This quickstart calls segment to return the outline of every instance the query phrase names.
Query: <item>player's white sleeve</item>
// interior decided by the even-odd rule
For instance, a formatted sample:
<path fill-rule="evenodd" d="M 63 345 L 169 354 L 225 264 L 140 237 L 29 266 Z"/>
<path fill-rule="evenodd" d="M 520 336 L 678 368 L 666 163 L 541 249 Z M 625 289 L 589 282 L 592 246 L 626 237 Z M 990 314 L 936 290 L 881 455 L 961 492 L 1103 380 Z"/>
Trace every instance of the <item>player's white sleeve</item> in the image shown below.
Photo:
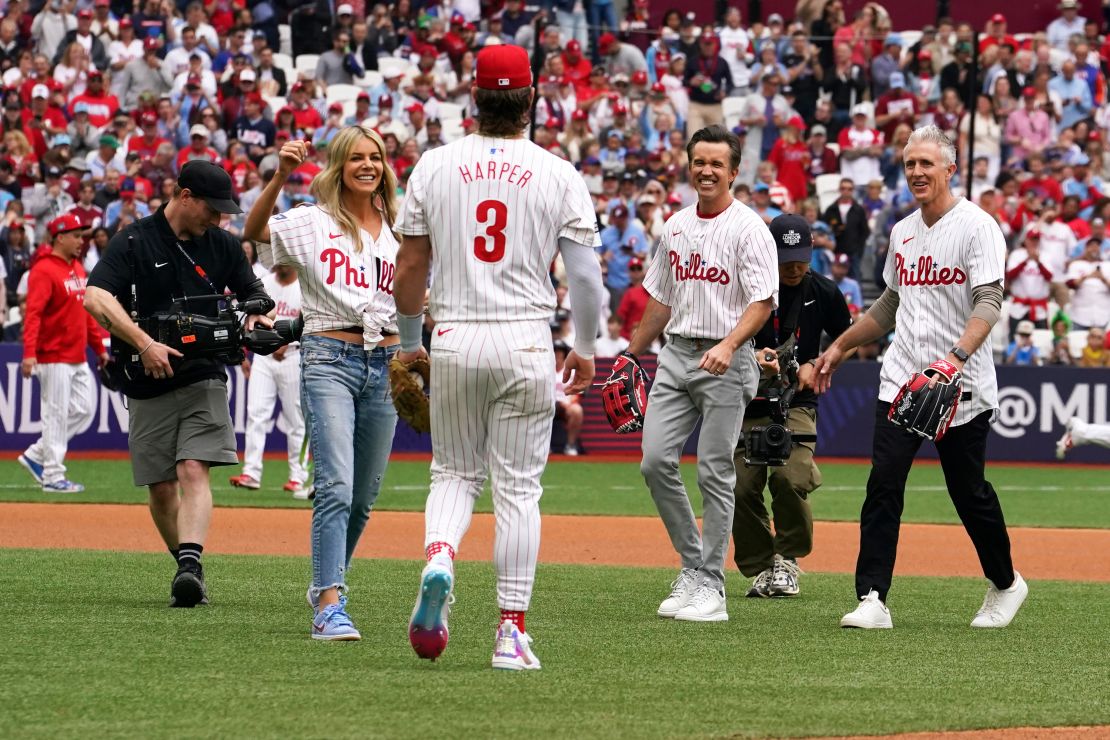
<path fill-rule="evenodd" d="M 397 231 L 403 236 L 423 236 L 429 233 L 425 217 L 424 201 L 426 192 L 424 178 L 426 160 L 422 159 L 416 165 L 410 175 L 398 220 L 398 226 Z"/>
<path fill-rule="evenodd" d="M 970 287 L 1000 282 L 1004 280 L 1005 270 L 1006 246 L 1001 230 L 993 220 L 983 219 L 964 242 L 968 252 L 965 256 L 965 263 L 968 267 L 968 277 Z"/>
<path fill-rule="evenodd" d="M 664 230 L 655 254 L 648 267 L 643 283 L 643 287 L 653 299 L 666 306 L 673 307 L 675 300 L 674 293 L 675 285 L 670 264 L 670 257 L 669 230 Z"/>
<path fill-rule="evenodd" d="M 888 248 L 883 269 L 883 279 L 888 289 L 897 293 L 899 289 L 899 285 L 897 277 L 896 258 L 895 248 L 896 240 L 896 236 L 893 230 L 889 237 Z"/>
<path fill-rule="evenodd" d="M 575 243 L 596 248 L 601 244 L 598 228 L 597 218 L 592 199 L 584 180 L 574 171 L 563 198 L 559 221 L 558 237 L 567 239 Z"/>
<path fill-rule="evenodd" d="M 747 238 L 738 253 L 738 270 L 746 293 L 752 303 L 771 298 L 773 307 L 777 308 L 779 283 L 777 249 L 776 245 L 768 227 L 762 223 L 748 232 Z"/>
<path fill-rule="evenodd" d="M 316 237 L 315 207 L 299 207 L 273 216 L 269 219 L 270 243 L 257 242 L 259 260 L 267 269 L 271 269 L 276 265 L 305 265 L 308 257 L 314 253 Z"/>
<path fill-rule="evenodd" d="M 559 238 L 559 249 L 563 259 L 568 281 L 568 292 L 575 329 L 574 351 L 581 357 L 588 360 L 594 356 L 602 302 L 604 298 L 604 289 L 599 261 L 593 247 L 578 243 L 566 238 Z"/>

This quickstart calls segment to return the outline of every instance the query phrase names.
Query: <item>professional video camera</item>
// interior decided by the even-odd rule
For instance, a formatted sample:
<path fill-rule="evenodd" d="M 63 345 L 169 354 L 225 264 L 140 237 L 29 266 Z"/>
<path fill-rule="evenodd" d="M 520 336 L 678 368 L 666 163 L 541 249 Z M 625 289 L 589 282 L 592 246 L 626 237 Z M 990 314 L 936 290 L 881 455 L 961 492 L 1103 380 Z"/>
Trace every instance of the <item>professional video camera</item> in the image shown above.
<path fill-rule="evenodd" d="M 745 439 L 745 464 L 749 466 L 783 466 L 791 453 L 794 442 L 792 431 L 785 425 L 791 402 L 796 392 L 799 367 L 791 346 L 787 351 L 778 353 L 780 372 L 760 387 L 758 399 L 767 402 L 771 408 L 771 423 L 765 426 L 756 426 L 749 430 Z M 777 355 L 767 352 L 764 358 L 768 362 L 773 361 Z"/>
<path fill-rule="evenodd" d="M 299 339 L 304 325 L 300 319 L 276 321 L 272 330 L 259 326 L 249 332 L 245 331 L 243 316 L 264 314 L 273 308 L 273 301 L 268 298 L 239 302 L 234 294 L 186 297 L 175 299 L 168 311 L 159 312 L 137 321 L 140 327 L 155 340 L 180 351 L 186 360 L 204 358 L 214 359 L 229 365 L 240 364 L 245 358 L 245 349 L 263 355 L 271 354 L 281 347 Z M 212 303 L 217 303 L 217 315 L 213 316 L 190 312 Z"/>

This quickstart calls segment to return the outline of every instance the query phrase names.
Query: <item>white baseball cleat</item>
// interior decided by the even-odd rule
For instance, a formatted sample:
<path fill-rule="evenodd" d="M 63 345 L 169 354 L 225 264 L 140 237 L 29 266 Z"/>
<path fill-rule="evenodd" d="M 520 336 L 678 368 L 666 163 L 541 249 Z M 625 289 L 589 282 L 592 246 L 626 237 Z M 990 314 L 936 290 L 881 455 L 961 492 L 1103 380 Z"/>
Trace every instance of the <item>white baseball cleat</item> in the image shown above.
<path fill-rule="evenodd" d="M 1076 417 L 1072 417 L 1067 422 L 1064 435 L 1056 442 L 1056 458 L 1063 461 L 1068 451 L 1074 447 L 1073 432 L 1075 428 L 1081 421 Z"/>
<path fill-rule="evenodd" d="M 512 620 L 504 620 L 498 628 L 495 641 L 495 648 L 491 663 L 493 668 L 503 670 L 541 670 L 541 663 L 531 649 L 532 638 L 525 632 L 520 631 Z"/>
<path fill-rule="evenodd" d="M 845 628 L 876 629 L 892 629 L 893 627 L 890 611 L 880 599 L 877 591 L 871 590 L 866 596 L 860 599 L 860 603 L 855 610 L 844 616 L 840 621 L 840 627 Z"/>

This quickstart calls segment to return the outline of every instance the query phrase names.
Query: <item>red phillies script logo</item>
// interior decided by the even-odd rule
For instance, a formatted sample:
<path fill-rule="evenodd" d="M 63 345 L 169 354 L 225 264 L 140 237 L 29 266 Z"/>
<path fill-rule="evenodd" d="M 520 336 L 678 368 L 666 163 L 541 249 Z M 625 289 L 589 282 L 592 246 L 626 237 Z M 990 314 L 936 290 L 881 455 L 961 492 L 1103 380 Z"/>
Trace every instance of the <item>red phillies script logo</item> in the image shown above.
<path fill-rule="evenodd" d="M 320 260 L 328 266 L 329 272 L 326 282 L 329 285 L 334 284 L 337 278 L 337 274 L 342 268 L 342 276 L 345 284 L 368 289 L 370 287 L 366 277 L 364 268 L 352 265 L 347 255 L 341 250 L 334 248 L 328 248 L 321 253 Z"/>
<path fill-rule="evenodd" d="M 682 257 L 676 252 L 670 249 L 669 254 L 670 264 L 674 271 L 676 281 L 699 280 L 726 285 L 730 283 L 729 273 L 723 269 L 715 267 L 707 267 L 699 254 L 693 253 L 686 262 L 680 262 Z"/>
<path fill-rule="evenodd" d="M 912 286 L 924 286 L 963 285 L 967 280 L 967 275 L 960 268 L 938 267 L 931 256 L 920 256 L 915 265 L 911 264 L 908 268 L 904 266 L 904 256 L 897 252 L 895 258 L 899 285 Z"/>
<path fill-rule="evenodd" d="M 378 282 L 377 289 L 389 295 L 393 295 L 393 284 L 395 272 L 395 264 L 378 259 Z"/>

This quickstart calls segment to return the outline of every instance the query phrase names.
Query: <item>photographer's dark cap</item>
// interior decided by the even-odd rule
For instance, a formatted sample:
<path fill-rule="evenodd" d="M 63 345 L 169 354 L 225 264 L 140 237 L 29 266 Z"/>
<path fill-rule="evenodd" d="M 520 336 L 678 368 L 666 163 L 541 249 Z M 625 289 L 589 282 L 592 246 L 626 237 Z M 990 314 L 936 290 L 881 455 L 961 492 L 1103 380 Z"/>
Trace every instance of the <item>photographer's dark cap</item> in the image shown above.
<path fill-rule="evenodd" d="M 227 172 L 214 163 L 201 160 L 188 161 L 182 168 L 178 180 L 178 185 L 183 189 L 188 189 L 194 196 L 202 198 L 213 208 L 222 213 L 231 214 L 241 214 L 242 210 L 235 199 L 231 179 Z"/>
<path fill-rule="evenodd" d="M 779 264 L 794 262 L 810 262 L 812 254 L 812 236 L 810 227 L 804 218 L 793 214 L 784 214 L 775 218 L 770 225 L 770 230 L 777 246 Z"/>

